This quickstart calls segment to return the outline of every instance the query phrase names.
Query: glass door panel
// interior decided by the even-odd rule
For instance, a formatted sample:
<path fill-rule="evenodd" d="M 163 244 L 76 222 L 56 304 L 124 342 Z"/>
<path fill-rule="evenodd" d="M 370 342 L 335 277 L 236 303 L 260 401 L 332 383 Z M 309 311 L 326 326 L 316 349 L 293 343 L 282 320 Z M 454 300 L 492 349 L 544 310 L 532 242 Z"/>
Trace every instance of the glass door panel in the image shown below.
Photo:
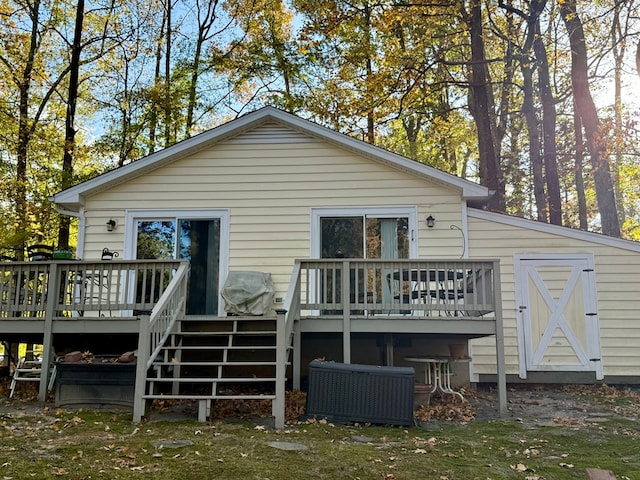
<path fill-rule="evenodd" d="M 320 258 L 362 258 L 391 260 L 401 258 L 409 258 L 409 218 L 405 216 L 395 217 L 386 217 L 371 215 L 362 215 L 358 216 L 328 216 L 320 218 Z M 386 280 L 389 273 L 386 269 L 368 268 L 369 269 L 350 272 L 350 298 L 353 303 L 357 294 L 359 303 L 365 300 L 365 295 L 380 298 L 385 302 L 391 302 L 390 286 Z M 341 273 L 339 269 L 322 280 L 320 290 L 327 299 L 335 301 L 340 299 L 341 291 Z"/>
<path fill-rule="evenodd" d="M 192 315 L 201 314 L 208 314 L 213 315 L 218 313 L 219 269 L 220 235 L 220 220 L 215 218 L 210 220 L 180 220 L 179 246 L 180 258 L 190 260 L 190 272 L 188 285 L 187 306 L 187 313 Z"/>
<path fill-rule="evenodd" d="M 205 314 L 216 315 L 218 311 L 218 301 L 220 258 L 220 240 L 221 222 L 219 218 L 207 219 L 139 220 L 136 224 L 136 259 L 186 259 L 190 261 L 190 268 L 187 295 L 187 314 Z M 168 278 L 162 280 L 168 283 Z"/>
<path fill-rule="evenodd" d="M 363 217 L 323 217 L 321 220 L 321 258 L 364 258 L 363 223 Z"/>
<path fill-rule="evenodd" d="M 147 221 L 137 221 L 136 259 L 175 259 L 176 230 L 176 222 L 173 220 L 151 220 Z"/>

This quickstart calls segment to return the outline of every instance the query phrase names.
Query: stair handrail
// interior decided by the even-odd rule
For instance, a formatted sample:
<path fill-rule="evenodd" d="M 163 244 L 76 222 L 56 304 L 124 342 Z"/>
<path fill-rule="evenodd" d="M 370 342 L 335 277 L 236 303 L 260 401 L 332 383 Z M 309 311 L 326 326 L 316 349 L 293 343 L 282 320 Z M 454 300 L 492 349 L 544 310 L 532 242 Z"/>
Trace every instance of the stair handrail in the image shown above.
<path fill-rule="evenodd" d="M 285 337 L 289 343 L 293 332 L 294 321 L 300 317 L 300 276 L 301 268 L 300 261 L 296 259 L 290 279 L 288 290 L 285 298 L 284 309 L 286 311 L 285 318 Z"/>
<path fill-rule="evenodd" d="M 145 359 L 147 368 L 151 367 L 155 358 L 159 353 L 172 331 L 177 319 L 185 313 L 186 303 L 188 261 L 183 261 L 177 269 L 167 287 L 152 310 L 148 320 L 149 348 L 149 357 Z"/>
<path fill-rule="evenodd" d="M 171 333 L 177 319 L 185 313 L 187 284 L 188 261 L 182 261 L 176 270 L 168 285 L 149 314 L 140 316 L 140 322 L 137 357 L 136 375 L 134 391 L 133 422 L 140 422 L 145 412 L 145 405 L 144 394 L 146 387 L 146 375 L 163 345 Z"/>

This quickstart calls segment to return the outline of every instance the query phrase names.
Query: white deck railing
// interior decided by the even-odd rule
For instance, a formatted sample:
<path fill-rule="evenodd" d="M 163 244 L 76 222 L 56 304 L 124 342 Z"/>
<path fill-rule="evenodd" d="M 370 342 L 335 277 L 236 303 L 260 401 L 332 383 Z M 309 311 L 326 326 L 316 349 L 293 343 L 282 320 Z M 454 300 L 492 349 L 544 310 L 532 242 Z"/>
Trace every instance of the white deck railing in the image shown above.
<path fill-rule="evenodd" d="M 318 260 L 296 260 L 298 279 L 296 292 L 292 292 L 301 316 L 345 316 L 356 317 L 376 315 L 394 316 L 399 315 L 436 316 L 470 318 L 492 317 L 496 309 L 496 294 L 501 286 L 495 273 L 498 261 L 462 260 L 404 260 L 318 259 Z"/>
<path fill-rule="evenodd" d="M 0 320 L 44 319 L 48 314 L 57 319 L 80 317 L 109 317 L 128 316 L 153 309 L 181 265 L 186 265 L 186 262 L 166 260 L 144 260 L 126 261 L 58 261 L 36 262 L 0 262 Z"/>

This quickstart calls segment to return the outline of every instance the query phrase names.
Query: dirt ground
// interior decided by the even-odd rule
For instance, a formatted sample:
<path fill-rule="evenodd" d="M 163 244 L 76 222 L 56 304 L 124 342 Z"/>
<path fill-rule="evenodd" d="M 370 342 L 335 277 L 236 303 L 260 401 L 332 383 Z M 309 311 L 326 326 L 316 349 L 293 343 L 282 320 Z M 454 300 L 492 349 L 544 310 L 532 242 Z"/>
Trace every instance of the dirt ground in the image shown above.
<path fill-rule="evenodd" d="M 518 385 L 507 387 L 507 415 L 501 418 L 516 420 L 524 424 L 538 425 L 551 424 L 579 425 L 586 422 L 592 423 L 618 416 L 634 419 L 640 419 L 640 386 L 624 387 L 615 387 L 604 385 Z M 443 421 L 466 423 L 474 420 L 483 421 L 500 419 L 496 390 L 490 387 L 481 386 L 465 392 L 465 403 L 450 395 L 434 396 L 428 405 L 417 408 L 416 415 L 419 425 Z M 44 404 L 37 401 L 36 384 L 21 384 L 12 399 L 8 398 L 8 378 L 0 381 L 0 414 L 26 415 L 56 410 L 52 396 Z M 270 402 L 247 404 L 227 402 L 218 404 L 216 417 L 270 417 Z M 192 403 L 169 403 L 155 404 L 150 416 L 151 420 L 176 419 L 197 419 L 197 406 Z M 289 394 L 287 400 L 288 418 L 295 418 L 304 411 L 305 396 L 300 392 Z"/>
<path fill-rule="evenodd" d="M 640 386 L 636 386 L 578 385 L 519 385 L 508 387 L 507 396 L 508 411 L 506 418 L 514 419 L 526 424 L 577 424 L 588 422 L 595 422 L 599 420 L 619 416 L 634 419 L 640 418 Z M 497 403 L 497 395 L 493 389 L 480 388 L 468 399 L 474 410 L 476 419 L 490 420 L 500 418 Z"/>

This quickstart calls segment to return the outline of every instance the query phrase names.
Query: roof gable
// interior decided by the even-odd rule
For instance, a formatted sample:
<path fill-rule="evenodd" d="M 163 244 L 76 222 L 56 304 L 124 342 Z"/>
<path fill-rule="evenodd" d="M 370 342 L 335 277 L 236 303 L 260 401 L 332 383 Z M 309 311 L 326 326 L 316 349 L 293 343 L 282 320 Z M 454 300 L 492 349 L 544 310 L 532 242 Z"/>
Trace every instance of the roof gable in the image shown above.
<path fill-rule="evenodd" d="M 484 200 L 490 196 L 487 188 L 404 157 L 332 130 L 273 107 L 265 107 L 133 162 L 58 193 L 52 197 L 53 202 L 63 209 L 76 212 L 80 210 L 86 197 L 109 189 L 116 185 L 123 183 L 222 142 L 247 142 L 262 143 L 271 141 L 284 143 L 303 142 L 306 137 L 311 141 L 319 139 L 361 155 L 370 159 L 436 182 L 459 191 L 464 200 Z M 286 131 L 296 130 L 297 134 L 288 136 Z"/>
<path fill-rule="evenodd" d="M 474 218 L 490 221 L 516 227 L 565 237 L 606 246 L 614 247 L 634 252 L 640 253 L 640 243 L 634 241 L 613 237 L 598 233 L 585 231 L 551 224 L 495 212 L 491 212 L 474 208 L 468 208 L 468 216 Z"/>

